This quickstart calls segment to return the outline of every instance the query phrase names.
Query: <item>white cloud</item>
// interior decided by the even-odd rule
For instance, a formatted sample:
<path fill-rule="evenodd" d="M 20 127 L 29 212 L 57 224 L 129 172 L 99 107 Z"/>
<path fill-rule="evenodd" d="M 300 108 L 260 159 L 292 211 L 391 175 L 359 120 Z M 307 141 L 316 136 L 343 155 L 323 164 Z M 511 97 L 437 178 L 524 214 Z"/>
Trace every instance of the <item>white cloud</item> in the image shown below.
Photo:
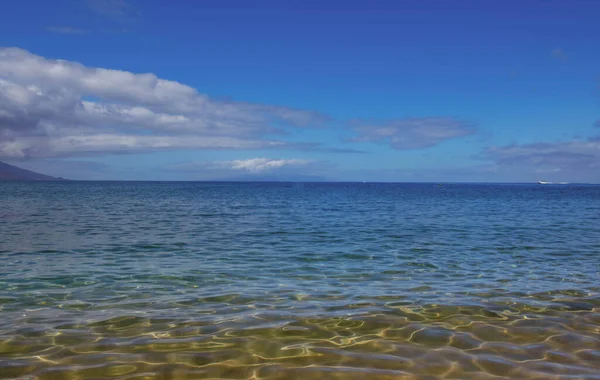
<path fill-rule="evenodd" d="M 287 169 L 302 168 L 314 163 L 316 161 L 301 159 L 281 159 L 259 158 L 249 158 L 251 159 L 216 161 L 198 161 L 181 163 L 169 166 L 167 169 L 173 171 L 189 172 L 210 171 L 230 171 L 245 172 L 255 174 L 260 173 L 277 171 L 281 169 Z"/>
<path fill-rule="evenodd" d="M 244 170 L 253 173 L 268 171 L 281 168 L 285 166 L 298 166 L 305 165 L 312 162 L 308 160 L 296 159 L 278 159 L 256 158 L 251 159 L 227 161 L 224 164 L 231 167 L 231 169 L 238 170 Z"/>
<path fill-rule="evenodd" d="M 385 142 L 390 144 L 394 148 L 400 150 L 404 150 L 425 148 L 434 146 L 444 141 L 460 137 L 471 135 L 477 132 L 475 128 L 471 123 L 449 117 L 424 117 L 420 118 L 407 118 L 391 120 L 380 122 L 375 121 L 371 122 L 362 120 L 356 121 L 353 130 L 359 135 L 348 141 L 359 142 Z"/>
<path fill-rule="evenodd" d="M 291 158 L 292 159 L 258 157 L 238 160 L 202 161 L 192 161 L 176 163 L 164 166 L 159 170 L 165 175 L 175 178 L 210 180 L 243 181 L 320 181 L 331 179 L 332 166 L 330 162 Z"/>
<path fill-rule="evenodd" d="M 93 134 L 95 135 L 54 137 L 50 139 L 43 137 L 27 137 L 5 142 L 0 142 L 0 151 L 7 157 L 13 158 L 86 156 L 110 153 L 121 153 L 142 152 L 177 149 L 249 149 L 284 148 L 294 145 L 279 141 L 241 139 L 233 137 L 223 137 L 169 136 L 135 135 L 103 134 Z"/>
<path fill-rule="evenodd" d="M 138 74 L 125 71 L 87 67 L 75 62 L 47 59 L 16 48 L 0 48 L 0 157 L 11 158 L 64 156 L 120 152 L 127 153 L 160 149 L 251 149 L 291 146 L 295 144 L 265 138 L 271 134 L 282 134 L 287 128 L 313 126 L 325 121 L 326 117 L 316 112 L 269 105 L 215 100 L 184 84 L 159 78 L 153 74 Z"/>

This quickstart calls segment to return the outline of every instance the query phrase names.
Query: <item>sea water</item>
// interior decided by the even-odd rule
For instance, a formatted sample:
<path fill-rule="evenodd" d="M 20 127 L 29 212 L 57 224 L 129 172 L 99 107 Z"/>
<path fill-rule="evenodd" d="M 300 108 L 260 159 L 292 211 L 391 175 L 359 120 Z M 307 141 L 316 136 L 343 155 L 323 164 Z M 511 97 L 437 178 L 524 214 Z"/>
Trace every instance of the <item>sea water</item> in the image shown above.
<path fill-rule="evenodd" d="M 305 183 L 14 182 L 0 184 L 0 378 L 33 379 L 487 379 L 600 379 L 600 186 L 573 185 Z"/>

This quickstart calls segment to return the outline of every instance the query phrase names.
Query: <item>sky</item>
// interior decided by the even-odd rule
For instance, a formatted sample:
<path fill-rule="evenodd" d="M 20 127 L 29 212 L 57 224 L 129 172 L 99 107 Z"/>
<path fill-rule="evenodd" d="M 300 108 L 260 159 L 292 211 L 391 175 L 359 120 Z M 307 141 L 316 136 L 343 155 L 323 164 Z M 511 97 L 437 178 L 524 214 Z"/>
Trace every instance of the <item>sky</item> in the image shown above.
<path fill-rule="evenodd" d="M 413 0 L 409 1 L 153 0 L 3 0 L 0 15 L 0 161 L 46 174 L 84 180 L 243 180 L 429 182 L 534 182 L 539 180 L 600 183 L 600 0 Z"/>

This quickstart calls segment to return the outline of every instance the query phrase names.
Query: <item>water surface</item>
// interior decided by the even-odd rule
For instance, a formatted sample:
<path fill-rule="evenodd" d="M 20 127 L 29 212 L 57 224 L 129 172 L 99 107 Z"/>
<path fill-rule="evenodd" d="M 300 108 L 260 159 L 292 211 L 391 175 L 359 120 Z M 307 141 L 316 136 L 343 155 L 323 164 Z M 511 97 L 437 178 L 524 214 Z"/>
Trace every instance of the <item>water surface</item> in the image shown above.
<path fill-rule="evenodd" d="M 0 377 L 30 379 L 175 379 L 179 378 L 224 379 L 600 379 L 600 186 L 575 186 L 447 184 L 442 187 L 429 184 L 155 183 L 66 182 L 62 183 L 0 183 Z"/>

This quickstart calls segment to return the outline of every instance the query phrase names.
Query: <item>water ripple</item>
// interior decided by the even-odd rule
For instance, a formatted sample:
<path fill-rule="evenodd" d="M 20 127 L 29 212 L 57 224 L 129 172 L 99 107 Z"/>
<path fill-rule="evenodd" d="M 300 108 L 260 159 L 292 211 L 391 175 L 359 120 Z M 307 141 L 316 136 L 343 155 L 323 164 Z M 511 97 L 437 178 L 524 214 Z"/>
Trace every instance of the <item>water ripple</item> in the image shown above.
<path fill-rule="evenodd" d="M 442 188 L 424 184 L 110 183 L 0 183 L 0 378 L 44 379 L 71 378 L 161 379 L 165 378 L 250 379 L 335 378 L 344 379 L 600 379 L 600 267 L 597 254 L 600 250 L 600 186 L 545 187 L 525 185 L 447 185 Z"/>

